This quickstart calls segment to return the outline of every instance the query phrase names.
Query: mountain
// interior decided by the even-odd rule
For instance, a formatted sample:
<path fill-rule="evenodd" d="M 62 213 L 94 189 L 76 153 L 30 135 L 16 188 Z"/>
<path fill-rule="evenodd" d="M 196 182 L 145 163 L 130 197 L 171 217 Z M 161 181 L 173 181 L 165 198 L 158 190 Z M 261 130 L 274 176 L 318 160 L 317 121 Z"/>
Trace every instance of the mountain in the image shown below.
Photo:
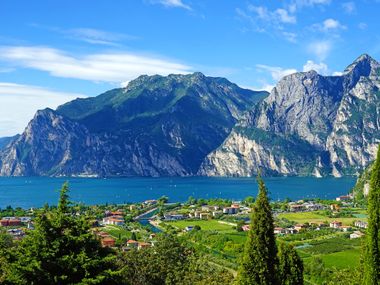
<path fill-rule="evenodd" d="M 367 196 L 368 196 L 370 183 L 372 172 L 372 168 L 374 164 L 375 163 L 370 163 L 359 176 L 355 184 L 355 185 L 351 191 L 358 200 L 363 199 Z"/>
<path fill-rule="evenodd" d="M 206 77 L 201 72 L 187 75 L 151 76 L 141 76 L 129 83 L 127 87 L 111 90 L 96 97 L 75 100 L 59 107 L 55 110 L 47 109 L 38 111 L 26 128 L 24 133 L 0 152 L 0 176 L 24 176 L 29 175 L 50 176 L 183 176 L 195 174 L 206 155 L 216 148 L 223 142 L 243 113 L 269 94 L 265 92 L 256 92 L 243 89 L 223 78 Z"/>
<path fill-rule="evenodd" d="M 212 176 L 248 176 L 255 175 L 259 169 L 263 174 L 272 175 L 313 175 L 318 177 L 328 175 L 339 176 L 357 174 L 375 158 L 377 148 L 380 141 L 380 64 L 368 55 L 363 55 L 349 65 L 341 76 L 322 76 L 313 71 L 296 73 L 285 77 L 277 84 L 268 97 L 254 107 L 234 128 L 222 145 L 208 155 L 201 165 L 198 174 Z"/>
<path fill-rule="evenodd" d="M 3 149 L 10 143 L 14 140 L 18 138 L 20 136 L 18 135 L 11 137 L 4 137 L 0 138 L 0 152 Z"/>

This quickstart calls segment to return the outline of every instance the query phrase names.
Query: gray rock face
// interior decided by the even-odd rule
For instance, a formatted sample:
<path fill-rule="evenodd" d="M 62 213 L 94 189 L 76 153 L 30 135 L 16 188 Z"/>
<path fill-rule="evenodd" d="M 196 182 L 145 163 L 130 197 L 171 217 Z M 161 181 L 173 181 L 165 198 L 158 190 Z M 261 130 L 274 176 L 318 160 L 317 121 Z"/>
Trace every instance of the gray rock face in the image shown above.
<path fill-rule="evenodd" d="M 21 136 L 0 151 L 0 176 L 22 176 L 27 175 L 50 176 L 183 176 L 195 174 L 206 155 L 222 143 L 243 113 L 268 94 L 264 92 L 255 92 L 241 88 L 225 79 L 207 77 L 200 73 L 187 75 L 151 76 L 142 76 L 133 81 L 125 88 L 112 90 L 96 97 L 75 100 L 61 106 L 55 111 L 49 109 L 38 111 Z"/>
<path fill-rule="evenodd" d="M 350 174 L 356 174 L 375 158 L 377 147 L 380 141 L 380 64 L 367 55 L 363 55 L 347 68 L 342 76 L 321 76 L 314 71 L 297 73 L 284 77 L 272 91 L 270 95 L 254 108 L 235 128 L 230 135 L 218 149 L 209 154 L 200 167 L 199 174 L 214 176 L 247 176 L 256 174 L 258 169 L 265 173 L 284 175 L 313 175 L 318 177 L 326 175 L 340 176 Z"/>

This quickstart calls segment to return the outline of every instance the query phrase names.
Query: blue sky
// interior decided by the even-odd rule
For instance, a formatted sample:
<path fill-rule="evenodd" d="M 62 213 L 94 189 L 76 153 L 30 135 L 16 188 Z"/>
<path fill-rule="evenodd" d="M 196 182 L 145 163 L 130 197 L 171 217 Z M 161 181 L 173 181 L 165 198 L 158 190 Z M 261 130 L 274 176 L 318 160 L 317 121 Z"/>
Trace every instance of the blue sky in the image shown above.
<path fill-rule="evenodd" d="M 380 0 L 339 1 L 335 0 L 235 1 L 209 0 L 74 0 L 57 1 L 45 0 L 26 1 L 16 0 L 1 0 L 0 5 L 0 136 L 13 135 L 22 131 L 37 109 L 56 106 L 77 97 L 94 96 L 112 88 L 123 86 L 140 74 L 156 74 L 185 73 L 199 71 L 211 76 L 223 76 L 243 87 L 269 90 L 284 75 L 298 71 L 316 70 L 325 75 L 338 74 L 362 53 L 367 53 L 380 60 L 380 41 L 378 12 L 380 8 Z"/>

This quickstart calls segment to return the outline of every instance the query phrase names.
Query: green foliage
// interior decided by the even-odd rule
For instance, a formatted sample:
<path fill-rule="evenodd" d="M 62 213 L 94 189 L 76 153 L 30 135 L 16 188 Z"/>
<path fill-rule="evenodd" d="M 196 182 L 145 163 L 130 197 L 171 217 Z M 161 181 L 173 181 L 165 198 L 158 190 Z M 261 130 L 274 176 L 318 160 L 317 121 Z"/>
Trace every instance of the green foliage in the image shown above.
<path fill-rule="evenodd" d="M 376 161 L 373 167 L 372 172 L 370 184 L 370 189 L 368 197 L 368 225 L 365 249 L 364 278 L 364 284 L 372 285 L 376 285 L 380 284 L 380 147 L 379 147 Z"/>
<path fill-rule="evenodd" d="M 222 284 L 218 282 L 232 283 L 232 275 L 222 270 L 219 270 L 213 266 L 208 265 L 206 260 L 202 259 L 202 262 L 195 254 L 194 250 L 190 249 L 182 244 L 174 235 L 163 235 L 158 237 L 157 242 L 154 247 L 138 251 L 134 250 L 126 253 L 123 257 L 124 269 L 123 275 L 125 280 L 129 280 L 131 284 L 138 285 L 189 284 Z"/>
<path fill-rule="evenodd" d="M 58 209 L 54 211 L 45 211 L 35 220 L 35 230 L 31 232 L 19 243 L 16 250 L 11 252 L 6 269 L 7 274 L 6 281 L 11 284 L 121 284 L 115 260 L 116 256 L 112 251 L 101 247 L 100 243 L 90 231 L 89 223 L 84 219 L 72 216 L 70 212 L 68 197 L 68 187 L 66 183 L 62 188 L 59 202 Z"/>
<path fill-rule="evenodd" d="M 277 248 L 274 233 L 274 223 L 268 197 L 266 186 L 260 176 L 258 176 L 259 193 L 253 208 L 251 220 L 251 228 L 248 233 L 248 237 L 238 274 L 238 284 L 258 284 L 263 285 L 278 284 L 276 269 L 278 263 L 277 254 Z"/>
<path fill-rule="evenodd" d="M 278 255 L 279 263 L 278 271 L 279 279 L 281 285 L 303 285 L 303 263 L 300 257 L 292 245 L 284 243 L 280 243 Z"/>

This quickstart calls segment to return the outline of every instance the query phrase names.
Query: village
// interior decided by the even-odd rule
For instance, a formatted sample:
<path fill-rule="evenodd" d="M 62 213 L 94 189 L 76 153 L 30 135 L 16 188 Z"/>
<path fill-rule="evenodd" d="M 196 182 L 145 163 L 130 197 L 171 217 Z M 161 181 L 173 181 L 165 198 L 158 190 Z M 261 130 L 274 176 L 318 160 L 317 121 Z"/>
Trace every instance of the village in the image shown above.
<path fill-rule="evenodd" d="M 149 200 L 139 203 L 123 205 L 91 206 L 85 207 L 85 211 L 78 211 L 73 215 L 81 215 L 85 214 L 95 218 L 91 220 L 92 231 L 99 239 L 104 247 L 118 247 L 124 251 L 135 249 L 139 250 L 147 247 L 154 246 L 156 233 L 171 229 L 178 233 L 204 229 L 211 230 L 221 228 L 226 228 L 240 232 L 246 232 L 250 229 L 249 220 L 252 200 L 247 199 L 242 201 L 214 200 L 210 201 L 204 200 L 196 200 L 185 203 L 168 203 L 168 199 Z M 348 233 L 350 239 L 361 238 L 364 234 L 367 224 L 364 211 L 355 208 L 352 194 L 336 197 L 335 201 L 312 200 L 306 201 L 288 201 L 272 203 L 273 212 L 275 219 L 275 226 L 274 233 L 279 236 L 294 235 L 307 232 L 326 230 Z M 33 220 L 36 210 L 32 209 L 25 211 L 25 216 L 2 216 L 0 222 L 0 228 L 5 231 L 15 239 L 22 239 L 27 232 L 34 229 Z"/>

